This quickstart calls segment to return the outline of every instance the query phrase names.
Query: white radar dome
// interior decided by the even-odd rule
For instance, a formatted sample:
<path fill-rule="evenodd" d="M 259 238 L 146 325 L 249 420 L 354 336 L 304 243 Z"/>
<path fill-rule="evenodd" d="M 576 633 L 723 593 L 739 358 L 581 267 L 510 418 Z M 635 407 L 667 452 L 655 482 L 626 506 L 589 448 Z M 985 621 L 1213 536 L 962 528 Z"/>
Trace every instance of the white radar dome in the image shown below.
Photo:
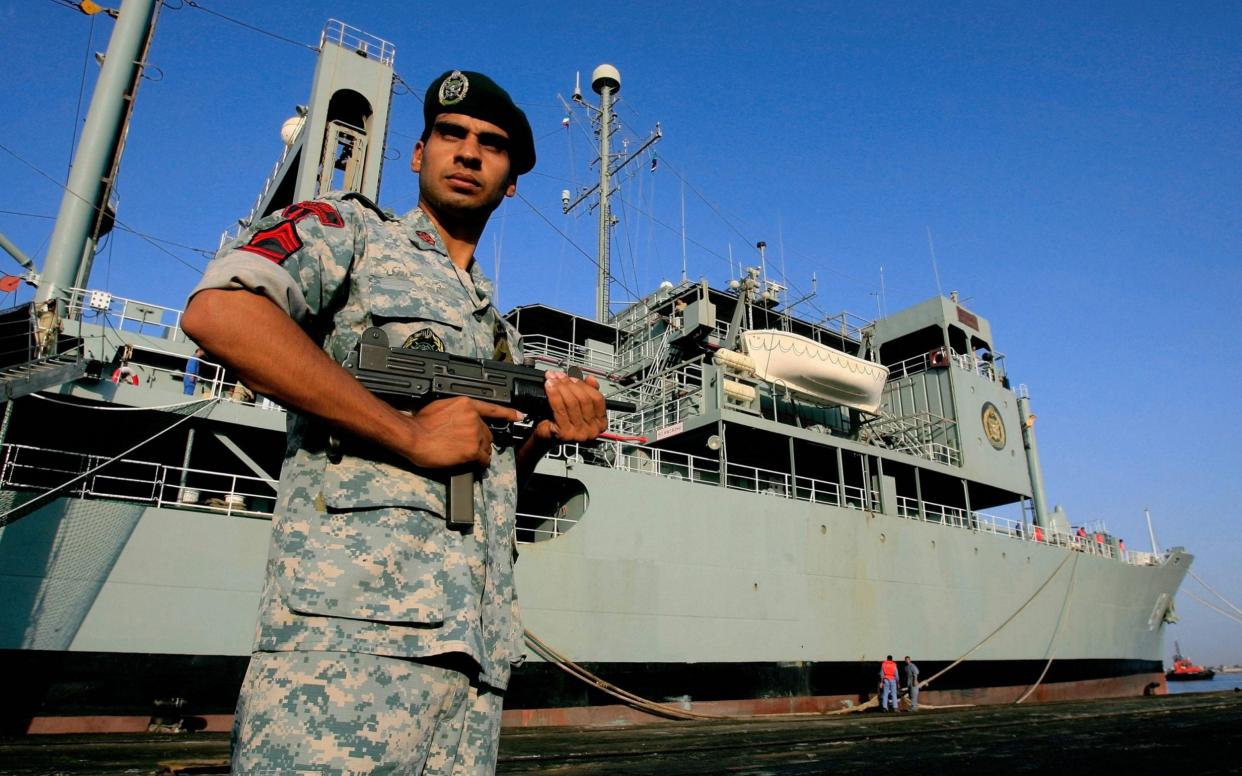
<path fill-rule="evenodd" d="M 598 94 L 602 94 L 603 88 L 608 87 L 613 95 L 620 91 L 621 84 L 620 75 L 618 70 L 614 66 L 607 64 L 601 64 L 592 72 L 592 88 Z"/>
<path fill-rule="evenodd" d="M 300 133 L 305 120 L 305 116 L 295 116 L 286 120 L 282 125 L 280 131 L 280 137 L 285 146 L 291 146 L 295 141 Z"/>

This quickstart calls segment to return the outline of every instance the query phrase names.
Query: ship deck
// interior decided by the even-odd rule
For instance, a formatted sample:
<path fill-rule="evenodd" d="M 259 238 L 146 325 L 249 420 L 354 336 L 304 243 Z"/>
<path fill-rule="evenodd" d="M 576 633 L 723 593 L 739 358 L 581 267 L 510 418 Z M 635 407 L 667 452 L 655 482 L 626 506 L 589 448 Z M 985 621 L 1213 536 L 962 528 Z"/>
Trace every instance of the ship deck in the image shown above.
<path fill-rule="evenodd" d="M 667 723 L 634 727 L 579 727 L 506 730 L 502 735 L 498 774 L 554 773 L 578 776 L 609 773 L 712 774 L 819 774 L 830 768 L 835 772 L 872 772 L 878 768 L 923 768 L 930 772 L 1038 771 L 1051 767 L 1062 773 L 1098 773 L 1122 770 L 1134 773 L 1177 772 L 1192 763 L 1198 773 L 1236 772 L 1242 751 L 1242 692 L 1232 691 L 1019 706 L 992 706 L 934 710 L 897 714 L 865 713 L 842 715 Z M 228 742 L 225 734 L 36 736 L 0 739 L 0 773 L 21 776 L 54 772 L 63 776 L 177 773 L 225 773 Z"/>

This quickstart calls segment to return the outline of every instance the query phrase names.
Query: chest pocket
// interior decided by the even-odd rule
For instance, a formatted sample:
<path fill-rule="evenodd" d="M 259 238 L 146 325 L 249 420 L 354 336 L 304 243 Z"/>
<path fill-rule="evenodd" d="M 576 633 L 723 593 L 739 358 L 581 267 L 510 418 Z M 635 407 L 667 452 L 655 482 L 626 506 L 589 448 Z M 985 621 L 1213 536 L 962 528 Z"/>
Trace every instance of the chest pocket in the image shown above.
<path fill-rule="evenodd" d="M 466 331 L 467 323 L 460 289 L 438 281 L 434 275 L 419 279 L 403 274 L 390 274 L 369 278 L 366 303 L 371 325 L 382 327 L 387 332 L 390 347 L 413 347 L 470 356 L 473 349 L 471 340 Z"/>

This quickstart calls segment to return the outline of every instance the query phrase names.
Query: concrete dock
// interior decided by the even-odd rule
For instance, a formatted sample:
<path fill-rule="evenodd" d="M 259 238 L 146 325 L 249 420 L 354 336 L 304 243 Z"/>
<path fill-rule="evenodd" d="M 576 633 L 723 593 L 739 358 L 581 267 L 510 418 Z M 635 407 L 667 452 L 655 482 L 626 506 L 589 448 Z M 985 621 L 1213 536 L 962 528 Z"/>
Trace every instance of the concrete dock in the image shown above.
<path fill-rule="evenodd" d="M 874 711 L 844 715 L 662 723 L 628 728 L 530 728 L 504 731 L 497 773 L 509 774 L 762 774 L 864 773 L 897 769 L 978 774 L 1054 770 L 1058 773 L 1242 773 L 1242 693 L 1227 692 L 1020 706 L 992 706 L 887 714 Z M 222 733 L 169 735 L 37 736 L 0 739 L 0 775 L 123 776 L 166 773 L 224 773 L 229 741 Z"/>

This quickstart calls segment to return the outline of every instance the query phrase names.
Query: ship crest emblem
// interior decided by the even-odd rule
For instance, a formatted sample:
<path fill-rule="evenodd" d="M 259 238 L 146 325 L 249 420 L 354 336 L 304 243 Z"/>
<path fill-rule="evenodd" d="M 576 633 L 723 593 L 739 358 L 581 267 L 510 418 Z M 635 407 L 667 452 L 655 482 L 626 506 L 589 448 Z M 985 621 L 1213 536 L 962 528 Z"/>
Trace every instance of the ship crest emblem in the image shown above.
<path fill-rule="evenodd" d="M 438 98 L 441 106 L 450 106 L 458 104 L 464 100 L 468 92 L 469 82 L 465 75 L 459 70 L 455 70 L 441 83 L 438 94 Z"/>
<path fill-rule="evenodd" d="M 985 402 L 983 406 L 981 416 L 984 433 L 992 447 L 1001 451 L 1006 445 L 1006 434 L 1003 420 L 997 407 L 992 402 Z"/>
<path fill-rule="evenodd" d="M 423 328 L 407 337 L 402 346 L 403 348 L 421 351 L 445 352 L 445 347 L 443 341 L 431 328 Z"/>

